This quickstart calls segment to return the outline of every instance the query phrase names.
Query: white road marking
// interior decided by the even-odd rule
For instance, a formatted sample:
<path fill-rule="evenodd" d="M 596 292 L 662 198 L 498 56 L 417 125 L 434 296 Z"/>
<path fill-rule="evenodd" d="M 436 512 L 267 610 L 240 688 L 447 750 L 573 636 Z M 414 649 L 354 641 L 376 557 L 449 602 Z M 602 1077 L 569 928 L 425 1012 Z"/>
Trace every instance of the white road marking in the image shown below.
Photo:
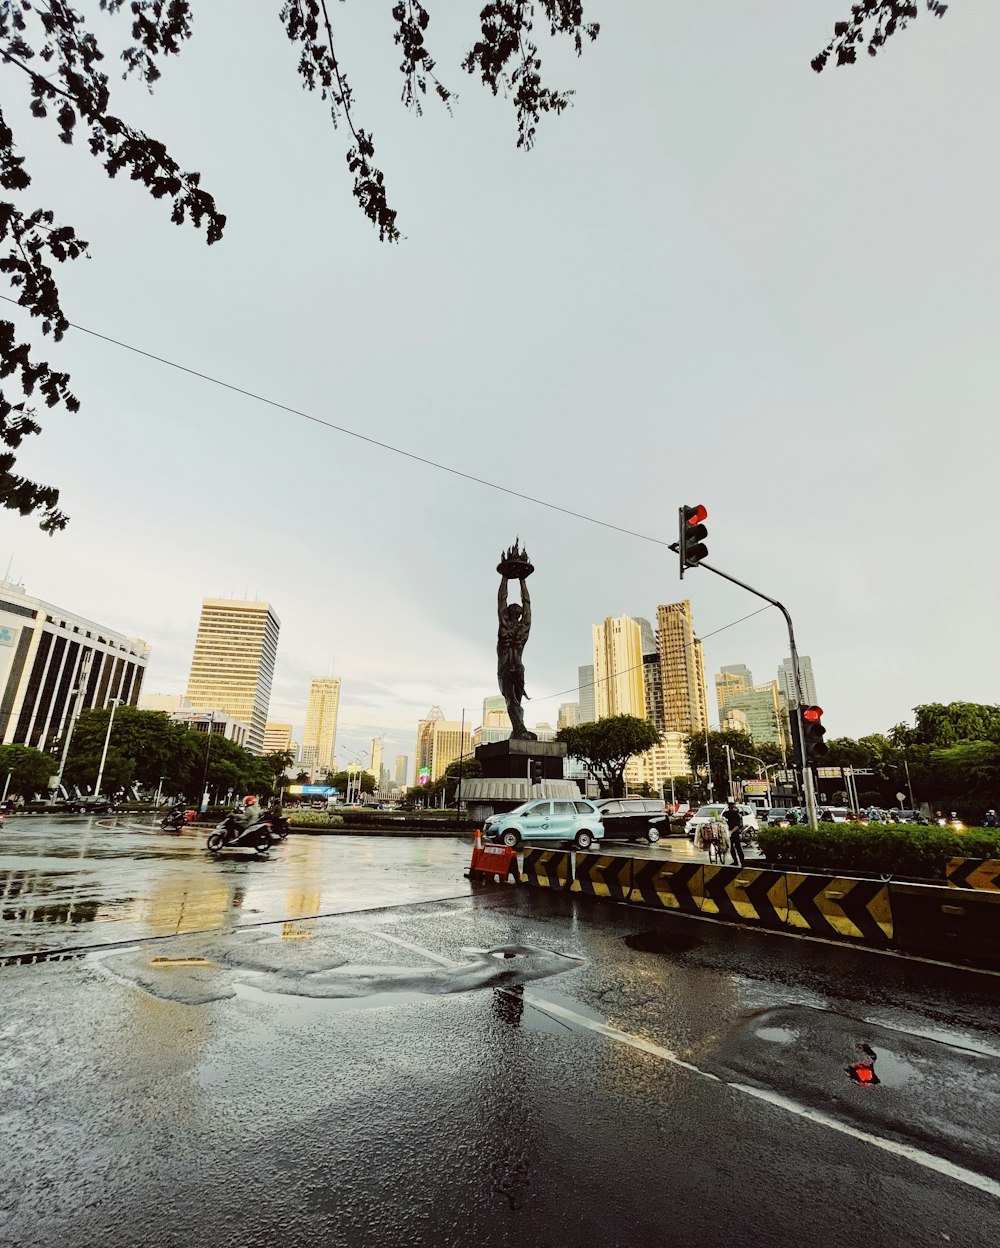
<path fill-rule="evenodd" d="M 704 1079 L 715 1082 L 821 1126 L 838 1132 L 905 1159 L 995 1197 L 1000 1197 L 1000 1182 L 912 1146 L 863 1130 L 768 1090 L 725 1080 L 686 1061 L 673 1051 L 651 1041 L 587 1017 L 557 1003 L 525 994 L 521 999 L 527 1005 L 561 1021 L 567 1022 L 686 1070 Z M 422 946 L 382 932 L 364 931 L 368 934 L 408 949 L 441 965 L 454 968 L 458 964 Z M 512 996 L 505 988 L 497 990 Z"/>

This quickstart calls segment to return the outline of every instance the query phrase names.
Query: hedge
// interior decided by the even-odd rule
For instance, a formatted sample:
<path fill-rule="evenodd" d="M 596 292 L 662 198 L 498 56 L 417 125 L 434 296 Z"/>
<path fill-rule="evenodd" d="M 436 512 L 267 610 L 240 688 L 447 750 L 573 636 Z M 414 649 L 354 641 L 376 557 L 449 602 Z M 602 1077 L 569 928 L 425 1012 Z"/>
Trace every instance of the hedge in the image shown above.
<path fill-rule="evenodd" d="M 309 809 L 297 809 L 285 812 L 291 827 L 310 827 L 314 826 L 331 827 L 341 827 L 345 824 L 343 817 L 337 814 L 329 814 L 324 811 L 316 811 Z"/>
<path fill-rule="evenodd" d="M 938 880 L 944 880 L 946 863 L 949 858 L 1000 859 L 1000 829 L 972 829 L 961 831 L 948 827 L 901 824 L 821 824 L 815 833 L 803 825 L 787 827 L 761 827 L 756 838 L 768 863 L 781 867 L 797 866 L 825 871 L 866 871 L 881 875 L 895 875 Z"/>

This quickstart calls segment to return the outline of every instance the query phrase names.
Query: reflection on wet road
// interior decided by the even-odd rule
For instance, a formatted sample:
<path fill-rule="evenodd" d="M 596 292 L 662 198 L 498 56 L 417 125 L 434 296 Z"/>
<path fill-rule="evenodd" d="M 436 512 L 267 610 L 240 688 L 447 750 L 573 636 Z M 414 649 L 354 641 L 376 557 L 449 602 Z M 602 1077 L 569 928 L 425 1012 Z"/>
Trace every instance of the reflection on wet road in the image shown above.
<path fill-rule="evenodd" d="M 463 841 L 440 838 L 394 838 L 392 855 L 384 854 L 385 838 L 293 836 L 262 858 L 255 855 L 213 857 L 205 851 L 206 830 L 198 829 L 171 836 L 136 823 L 88 818 L 38 819 L 10 819 L 0 830 L 0 955 L 63 948 L 201 931 L 467 894 L 469 889 L 461 874 L 469 861 L 469 846 Z"/>

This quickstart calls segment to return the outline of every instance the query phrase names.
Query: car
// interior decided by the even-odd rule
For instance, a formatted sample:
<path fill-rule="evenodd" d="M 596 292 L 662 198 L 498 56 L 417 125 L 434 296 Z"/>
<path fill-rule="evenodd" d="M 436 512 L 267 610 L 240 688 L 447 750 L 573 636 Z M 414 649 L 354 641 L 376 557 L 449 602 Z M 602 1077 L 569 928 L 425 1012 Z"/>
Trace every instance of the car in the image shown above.
<path fill-rule="evenodd" d="M 717 819 L 724 820 L 724 813 L 729 803 L 717 803 L 702 806 L 690 817 L 685 825 L 685 831 L 689 838 L 694 839 L 696 828 Z M 736 808 L 744 819 L 754 815 L 753 807 L 745 804 L 739 804 Z"/>
<path fill-rule="evenodd" d="M 501 843 L 513 849 L 523 841 L 553 840 L 574 842 L 577 848 L 585 850 L 604 837 L 604 829 L 599 811 L 593 802 L 586 800 L 552 799 L 534 799 L 522 804 L 511 811 L 490 816 L 484 823 L 483 832 L 485 839 Z"/>
<path fill-rule="evenodd" d="M 793 826 L 793 811 L 789 808 L 772 808 L 767 812 L 766 821 L 767 826 L 776 827 L 784 827 Z"/>
<path fill-rule="evenodd" d="M 662 835 L 669 834 L 669 819 L 665 804 L 662 799 L 633 798 L 606 798 L 597 800 L 593 803 L 599 811 L 604 830 L 604 839 L 639 841 L 644 838 L 650 844 L 656 844 Z"/>
<path fill-rule="evenodd" d="M 851 813 L 847 807 L 827 807 L 819 807 L 818 816 L 819 822 L 832 823 L 845 823 L 849 822 Z"/>

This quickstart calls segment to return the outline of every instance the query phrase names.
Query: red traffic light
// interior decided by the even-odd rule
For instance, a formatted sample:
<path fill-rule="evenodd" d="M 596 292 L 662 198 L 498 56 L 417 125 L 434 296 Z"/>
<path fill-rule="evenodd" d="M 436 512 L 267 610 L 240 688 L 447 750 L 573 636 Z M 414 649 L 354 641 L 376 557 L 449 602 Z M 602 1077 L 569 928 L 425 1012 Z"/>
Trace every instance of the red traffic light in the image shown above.
<path fill-rule="evenodd" d="M 803 707 L 802 713 L 803 719 L 808 722 L 813 723 L 819 722 L 822 718 L 823 712 L 822 708 L 815 706 Z"/>
<path fill-rule="evenodd" d="M 692 526 L 700 524 L 707 519 L 708 513 L 704 505 L 699 505 L 685 509 L 685 513 L 686 522 Z"/>

